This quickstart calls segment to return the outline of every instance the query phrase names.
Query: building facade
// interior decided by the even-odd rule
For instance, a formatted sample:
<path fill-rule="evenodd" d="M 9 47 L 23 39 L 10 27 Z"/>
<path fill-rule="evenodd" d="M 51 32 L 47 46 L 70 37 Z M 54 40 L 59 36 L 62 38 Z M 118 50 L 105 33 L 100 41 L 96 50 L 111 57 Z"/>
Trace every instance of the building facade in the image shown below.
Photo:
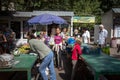
<path fill-rule="evenodd" d="M 108 41 L 107 39 L 108 43 L 110 43 L 112 38 L 116 38 L 116 43 L 119 44 L 120 44 L 120 8 L 112 8 L 111 10 L 107 12 L 102 15 L 102 23 L 108 31 Z"/>
<path fill-rule="evenodd" d="M 69 26 L 71 31 L 70 32 L 72 36 L 73 32 L 73 20 L 74 12 L 70 11 L 40 11 L 26 12 L 20 12 L 16 11 L 18 12 L 10 13 L 10 14 L 6 12 L 5 14 L 5 12 L 1 12 L 0 15 L 0 26 L 5 26 L 10 28 L 13 29 L 13 30 L 16 34 L 17 43 L 16 43 L 17 45 L 22 44 L 27 42 L 27 40 L 25 38 L 25 33 L 32 27 L 28 26 L 27 22 L 28 20 L 28 19 L 32 18 L 32 17 L 40 15 L 46 13 L 51 14 L 62 17 L 63 18 L 69 23 Z M 35 27 L 34 25 L 33 27 Z"/>

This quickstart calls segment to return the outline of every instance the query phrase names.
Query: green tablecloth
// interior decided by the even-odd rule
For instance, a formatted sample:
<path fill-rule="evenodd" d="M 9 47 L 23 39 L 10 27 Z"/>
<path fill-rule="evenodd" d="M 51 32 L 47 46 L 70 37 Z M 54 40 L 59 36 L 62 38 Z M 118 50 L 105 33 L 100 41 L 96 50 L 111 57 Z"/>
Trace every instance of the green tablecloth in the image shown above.
<path fill-rule="evenodd" d="M 93 54 L 83 54 L 82 56 L 89 67 L 94 71 L 95 75 L 95 80 L 99 80 L 99 77 L 102 73 L 102 75 L 107 74 L 111 75 L 114 74 L 120 74 L 120 60 L 117 59 L 109 56 L 102 53 L 100 54 L 95 54 L 97 55 Z"/>
<path fill-rule="evenodd" d="M 9 71 L 27 71 L 27 74 L 28 80 L 31 80 L 31 70 L 37 58 L 37 56 L 34 56 L 26 54 L 21 54 L 20 56 L 16 56 L 15 59 L 15 61 L 19 61 L 20 62 L 14 65 L 10 68 L 2 69 L 4 68 L 0 69 L 0 72 Z"/>

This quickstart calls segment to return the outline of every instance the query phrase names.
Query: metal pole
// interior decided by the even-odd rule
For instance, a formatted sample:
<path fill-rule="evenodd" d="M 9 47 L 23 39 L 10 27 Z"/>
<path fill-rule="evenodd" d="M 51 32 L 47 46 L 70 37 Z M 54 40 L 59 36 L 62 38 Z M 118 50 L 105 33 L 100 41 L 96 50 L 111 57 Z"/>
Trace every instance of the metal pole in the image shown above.
<path fill-rule="evenodd" d="M 46 33 L 48 37 L 48 26 L 46 24 Z"/>
<path fill-rule="evenodd" d="M 23 39 L 23 21 L 21 21 L 20 23 L 21 27 L 20 25 L 21 29 L 21 39 Z"/>
<path fill-rule="evenodd" d="M 73 15 L 71 18 L 71 36 L 73 36 Z"/>

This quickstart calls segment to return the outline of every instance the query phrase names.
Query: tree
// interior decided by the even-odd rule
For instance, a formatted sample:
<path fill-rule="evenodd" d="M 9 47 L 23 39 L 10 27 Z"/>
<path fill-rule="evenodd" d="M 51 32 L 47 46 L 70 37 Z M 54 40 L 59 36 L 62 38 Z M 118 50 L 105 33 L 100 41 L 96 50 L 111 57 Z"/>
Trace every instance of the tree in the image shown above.
<path fill-rule="evenodd" d="M 73 10 L 75 13 L 75 15 L 80 16 L 90 16 L 94 15 L 95 16 L 99 16 L 101 14 L 102 10 L 100 8 L 100 1 L 96 0 L 76 0 L 75 2 L 74 0 Z M 97 20 L 97 24 L 98 23 L 101 21 Z"/>
<path fill-rule="evenodd" d="M 14 1 L 16 5 L 16 10 L 22 11 L 26 11 L 39 10 L 65 10 L 63 11 L 67 10 L 71 10 L 70 9 L 69 5 L 70 6 L 68 3 L 68 0 L 18 0 Z"/>
<path fill-rule="evenodd" d="M 98 0 L 102 2 L 101 3 L 100 7 L 103 11 L 104 12 L 108 11 L 109 10 L 114 7 L 120 7 L 120 0 Z"/>
<path fill-rule="evenodd" d="M 92 15 L 99 14 L 101 11 L 100 7 L 99 9 L 100 5 L 100 2 L 97 0 L 79 0 L 75 2 L 74 1 L 73 10 L 73 11 L 77 13 L 74 14 L 79 15 Z"/>

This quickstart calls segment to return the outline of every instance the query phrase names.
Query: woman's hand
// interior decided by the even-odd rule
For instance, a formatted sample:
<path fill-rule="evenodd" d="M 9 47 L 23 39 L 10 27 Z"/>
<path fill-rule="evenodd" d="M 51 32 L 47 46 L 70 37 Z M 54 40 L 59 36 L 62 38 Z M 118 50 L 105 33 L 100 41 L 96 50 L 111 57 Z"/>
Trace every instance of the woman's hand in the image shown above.
<path fill-rule="evenodd" d="M 84 61 L 84 60 L 80 55 L 79 58 L 80 60 Z"/>
<path fill-rule="evenodd" d="M 7 40 L 4 40 L 4 42 L 7 42 Z"/>

